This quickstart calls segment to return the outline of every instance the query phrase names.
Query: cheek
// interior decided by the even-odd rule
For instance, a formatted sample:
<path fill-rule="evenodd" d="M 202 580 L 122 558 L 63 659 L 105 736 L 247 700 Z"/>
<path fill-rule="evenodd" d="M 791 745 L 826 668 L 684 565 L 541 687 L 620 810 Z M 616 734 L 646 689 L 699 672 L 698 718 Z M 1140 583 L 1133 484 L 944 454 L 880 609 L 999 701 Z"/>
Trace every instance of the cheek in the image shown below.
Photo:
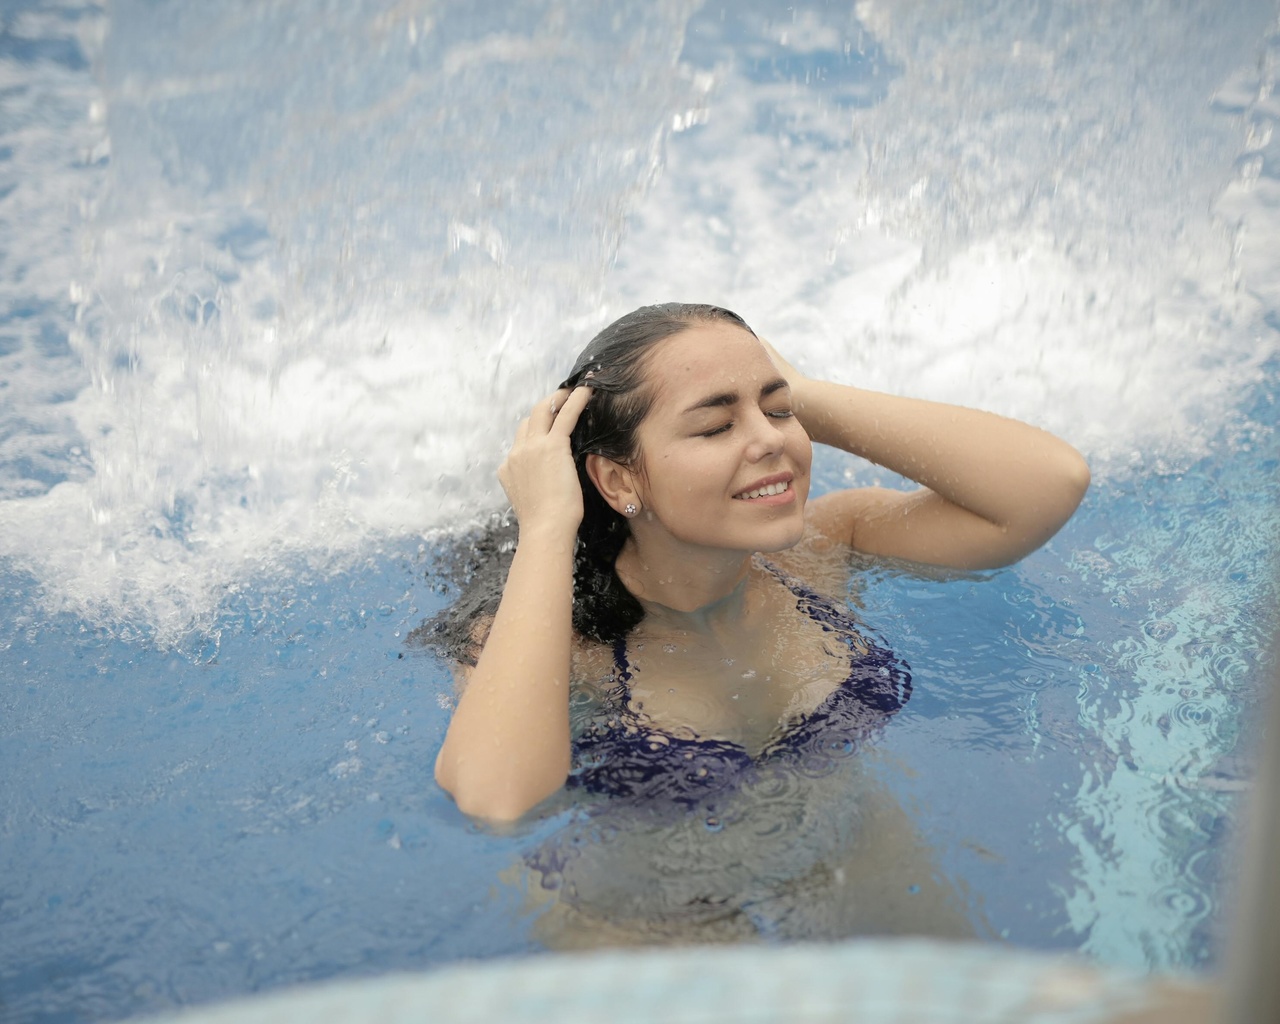
<path fill-rule="evenodd" d="M 734 465 L 717 453 L 684 451 L 653 459 L 650 464 L 651 471 L 647 482 L 652 499 L 659 507 L 671 510 L 681 507 L 683 515 L 698 514 L 713 507 L 713 499 L 721 496 L 733 477 Z"/>
<path fill-rule="evenodd" d="M 797 423 L 796 436 L 788 442 L 791 456 L 797 465 L 807 473 L 811 466 L 813 454 L 812 443 L 807 433 Z"/>

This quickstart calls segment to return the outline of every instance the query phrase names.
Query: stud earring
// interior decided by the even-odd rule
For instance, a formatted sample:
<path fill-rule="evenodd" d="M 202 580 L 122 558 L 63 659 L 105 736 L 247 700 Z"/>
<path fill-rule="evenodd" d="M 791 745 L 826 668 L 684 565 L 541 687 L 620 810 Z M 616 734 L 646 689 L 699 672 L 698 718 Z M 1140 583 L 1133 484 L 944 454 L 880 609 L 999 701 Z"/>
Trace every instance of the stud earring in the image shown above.
<path fill-rule="evenodd" d="M 624 514 L 628 517 L 633 517 L 638 513 L 638 507 L 633 503 L 628 503 L 624 508 Z"/>

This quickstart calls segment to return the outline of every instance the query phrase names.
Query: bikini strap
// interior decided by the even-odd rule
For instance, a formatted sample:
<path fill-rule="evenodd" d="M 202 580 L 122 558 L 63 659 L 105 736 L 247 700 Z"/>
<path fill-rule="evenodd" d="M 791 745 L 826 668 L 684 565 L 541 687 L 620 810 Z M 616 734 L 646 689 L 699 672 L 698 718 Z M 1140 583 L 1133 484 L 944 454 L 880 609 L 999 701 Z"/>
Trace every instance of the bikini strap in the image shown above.
<path fill-rule="evenodd" d="M 905 705 L 912 692 L 911 674 L 908 666 L 887 647 L 880 643 L 846 611 L 842 611 L 835 603 L 765 560 L 759 562 L 796 597 L 798 609 L 815 621 L 826 631 L 836 633 L 850 649 L 852 660 L 849 675 L 842 690 L 851 687 L 860 702 L 887 715 L 894 714 Z"/>
<path fill-rule="evenodd" d="M 824 629 L 845 633 L 852 632 L 860 635 L 858 627 L 850 615 L 841 611 L 828 599 L 811 588 L 795 577 L 783 571 L 762 557 L 759 563 L 797 598 L 797 607 L 810 618 L 822 625 Z"/>

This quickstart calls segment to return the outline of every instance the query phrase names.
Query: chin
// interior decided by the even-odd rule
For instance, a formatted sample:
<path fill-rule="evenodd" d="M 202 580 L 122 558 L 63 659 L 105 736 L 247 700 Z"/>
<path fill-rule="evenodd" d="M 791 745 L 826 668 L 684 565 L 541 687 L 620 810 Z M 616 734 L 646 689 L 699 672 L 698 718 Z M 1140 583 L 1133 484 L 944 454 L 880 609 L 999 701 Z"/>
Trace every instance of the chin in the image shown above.
<path fill-rule="evenodd" d="M 768 531 L 761 531 L 762 536 L 754 547 L 755 551 L 762 553 L 772 553 L 787 550 L 797 545 L 802 539 L 804 535 L 804 520 L 802 515 L 794 522 L 782 522 L 775 524 L 773 529 Z"/>
<path fill-rule="evenodd" d="M 778 552 L 787 550 L 796 546 L 802 538 L 803 534 L 802 531 L 792 535 L 784 540 L 780 542 L 758 545 L 755 549 L 757 552 L 765 554 Z"/>

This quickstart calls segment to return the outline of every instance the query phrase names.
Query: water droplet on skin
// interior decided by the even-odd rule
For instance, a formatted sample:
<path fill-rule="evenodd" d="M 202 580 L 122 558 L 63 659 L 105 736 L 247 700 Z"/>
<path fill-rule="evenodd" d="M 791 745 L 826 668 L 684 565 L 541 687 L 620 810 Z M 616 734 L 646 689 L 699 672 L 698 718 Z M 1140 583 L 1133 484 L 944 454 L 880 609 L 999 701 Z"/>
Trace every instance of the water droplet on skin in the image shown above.
<path fill-rule="evenodd" d="M 738 693 L 734 693 L 730 695 L 730 696 L 732 700 L 738 700 L 740 695 Z"/>
<path fill-rule="evenodd" d="M 748 669 L 742 673 L 742 678 L 748 680 L 756 678 L 756 670 L 752 669 Z"/>
<path fill-rule="evenodd" d="M 669 643 L 665 643 L 662 648 L 664 653 L 671 654 L 676 653 L 677 648 L 675 644 Z"/>

